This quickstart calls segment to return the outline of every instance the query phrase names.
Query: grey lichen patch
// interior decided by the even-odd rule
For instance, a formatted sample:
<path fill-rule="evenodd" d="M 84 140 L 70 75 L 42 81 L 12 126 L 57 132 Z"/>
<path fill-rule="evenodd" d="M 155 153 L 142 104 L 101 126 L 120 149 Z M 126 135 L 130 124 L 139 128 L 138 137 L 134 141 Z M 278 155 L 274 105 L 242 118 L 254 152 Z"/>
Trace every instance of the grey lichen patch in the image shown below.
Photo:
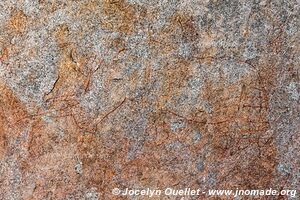
<path fill-rule="evenodd" d="M 28 18 L 24 13 L 22 10 L 14 10 L 13 12 L 12 10 L 11 16 L 7 25 L 12 32 L 16 34 L 20 34 L 24 32 L 26 27 L 28 24 Z"/>
<path fill-rule="evenodd" d="M 83 164 L 79 161 L 75 166 L 74 168 L 76 172 L 76 173 L 81 174 L 83 173 L 82 165 Z"/>
<path fill-rule="evenodd" d="M 171 123 L 171 127 L 170 127 L 173 132 L 175 132 L 179 129 L 181 129 L 185 127 L 185 123 L 181 120 L 177 120 Z"/>
<path fill-rule="evenodd" d="M 93 188 L 89 189 L 89 190 L 85 192 L 85 198 L 88 200 L 98 200 L 100 196 L 96 189 L 97 188 Z"/>
<path fill-rule="evenodd" d="M 204 170 L 204 162 L 201 158 L 196 164 L 196 166 L 197 170 L 201 172 L 202 171 Z"/>
<path fill-rule="evenodd" d="M 290 83 L 287 87 L 288 94 L 289 94 L 291 99 L 295 101 L 298 101 L 300 97 L 300 88 L 299 83 L 294 82 L 290 82 Z"/>

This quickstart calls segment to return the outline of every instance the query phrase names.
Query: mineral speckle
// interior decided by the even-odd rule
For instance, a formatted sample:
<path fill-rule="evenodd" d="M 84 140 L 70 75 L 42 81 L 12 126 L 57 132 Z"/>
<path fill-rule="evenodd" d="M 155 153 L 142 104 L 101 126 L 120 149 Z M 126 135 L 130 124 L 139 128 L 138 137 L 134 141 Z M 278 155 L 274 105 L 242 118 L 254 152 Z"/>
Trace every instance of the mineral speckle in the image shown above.
<path fill-rule="evenodd" d="M 300 191 L 300 93 L 299 0 L 185 0 L 181 1 L 133 0 L 1 0 L 0 6 L 0 196 L 2 200 L 63 199 L 148 199 L 144 196 L 117 196 L 111 193 L 114 188 L 141 188 L 164 189 L 170 187 L 199 189 L 204 192 L 213 189 L 287 189 Z M 198 197 L 186 196 L 185 199 L 226 199 L 226 196 L 208 196 L 202 193 Z M 296 196 L 263 196 L 258 199 L 300 199 Z M 234 199 L 250 199 L 246 195 Z M 165 195 L 156 199 L 167 199 Z M 171 199 L 181 199 L 175 195 Z"/>

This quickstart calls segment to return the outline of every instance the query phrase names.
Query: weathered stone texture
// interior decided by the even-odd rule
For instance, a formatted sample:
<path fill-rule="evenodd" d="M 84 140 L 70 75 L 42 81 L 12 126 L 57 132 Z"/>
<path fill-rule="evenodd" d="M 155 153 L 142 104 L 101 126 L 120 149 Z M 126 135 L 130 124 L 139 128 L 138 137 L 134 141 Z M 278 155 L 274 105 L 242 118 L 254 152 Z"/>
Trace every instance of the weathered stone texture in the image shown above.
<path fill-rule="evenodd" d="M 113 188 L 199 188 L 204 191 L 211 189 L 300 189 L 300 67 L 299 0 L 174 0 L 170 1 L 138 0 L 0 0 L 0 196 L 2 200 L 37 199 L 125 199 L 130 197 L 113 196 L 111 192 Z M 210 197 L 203 195 L 196 197 L 186 197 L 186 199 L 226 199 L 226 197 Z M 289 197 L 260 197 L 260 199 L 294 199 Z M 137 199 L 148 199 L 141 196 Z"/>

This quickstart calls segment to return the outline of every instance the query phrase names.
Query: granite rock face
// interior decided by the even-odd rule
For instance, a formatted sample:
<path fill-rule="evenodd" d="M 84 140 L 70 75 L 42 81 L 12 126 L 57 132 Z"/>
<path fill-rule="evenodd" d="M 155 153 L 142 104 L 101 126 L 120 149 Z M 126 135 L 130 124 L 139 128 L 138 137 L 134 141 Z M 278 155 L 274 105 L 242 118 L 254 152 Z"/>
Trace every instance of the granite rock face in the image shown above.
<path fill-rule="evenodd" d="M 144 196 L 113 196 L 112 188 L 192 188 L 207 191 L 211 189 L 291 189 L 300 191 L 300 31 L 300 2 L 296 0 L 175 0 L 169 1 L 139 0 L 0 0 L 0 200 L 77 199 L 149 199 Z M 185 196 L 184 199 L 229 199 L 224 196 L 215 197 L 202 194 L 198 196 Z M 295 196 L 265 196 L 258 199 L 300 199 L 299 193 Z M 156 199 L 182 199 L 177 196 L 157 196 Z M 234 199 L 251 199 L 243 196 Z"/>

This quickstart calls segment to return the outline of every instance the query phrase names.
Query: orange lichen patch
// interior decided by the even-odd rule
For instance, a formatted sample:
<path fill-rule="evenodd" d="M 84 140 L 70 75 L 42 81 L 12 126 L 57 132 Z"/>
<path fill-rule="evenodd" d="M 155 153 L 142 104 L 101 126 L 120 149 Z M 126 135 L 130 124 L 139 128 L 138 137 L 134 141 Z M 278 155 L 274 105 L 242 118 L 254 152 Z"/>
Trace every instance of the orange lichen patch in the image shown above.
<path fill-rule="evenodd" d="M 55 29 L 54 34 L 55 38 L 56 38 L 60 48 L 68 47 L 68 41 L 69 29 L 67 25 L 64 24 L 59 26 Z"/>
<path fill-rule="evenodd" d="M 126 50 L 125 48 L 126 46 L 125 39 L 120 37 L 116 37 L 118 38 L 115 38 L 110 41 L 110 45 L 109 48 L 112 49 L 113 49 L 120 53 Z"/>
<path fill-rule="evenodd" d="M 0 119 L 0 159 L 2 159 L 6 151 L 7 144 L 6 143 L 7 141 L 6 136 L 7 138 L 5 131 L 6 131 L 4 126 L 6 126 L 6 122 L 5 115 L 4 117 L 2 113 L 3 108 L 1 106 Z"/>
<path fill-rule="evenodd" d="M 181 13 L 178 12 L 170 18 L 170 22 L 175 26 L 180 28 L 181 29 L 181 33 L 182 39 L 188 42 L 190 42 L 198 40 L 199 36 L 198 35 L 198 31 L 194 23 L 194 19 L 191 16 Z"/>
<path fill-rule="evenodd" d="M 25 171 L 30 172 L 40 173 L 40 177 L 33 179 L 35 186 L 31 192 L 27 199 L 45 199 L 45 194 L 50 197 L 57 199 L 61 197 L 65 197 L 68 193 L 75 192 L 76 188 L 77 181 L 79 177 L 74 168 L 76 164 L 76 159 L 74 158 L 75 150 L 72 145 L 67 145 L 61 146 L 57 145 L 53 150 L 44 153 L 46 154 L 37 158 L 31 157 L 32 158 L 29 168 Z M 50 192 L 55 189 L 55 193 Z"/>
<path fill-rule="evenodd" d="M 126 155 L 126 151 L 123 150 L 128 148 L 128 143 L 127 139 L 120 137 L 119 134 L 115 134 L 108 136 L 101 136 L 92 134 L 81 136 L 77 144 L 77 147 L 84 171 L 83 175 L 86 183 L 90 187 L 95 187 L 104 194 L 110 194 L 109 192 L 113 186 L 113 182 L 112 180 L 116 173 L 116 169 L 115 166 L 119 164 L 125 163 Z M 122 145 L 115 145 L 117 140 Z"/>
<path fill-rule="evenodd" d="M 88 68 L 87 63 L 94 59 L 90 56 L 82 56 L 78 54 L 75 47 L 69 43 L 69 30 L 68 26 L 64 24 L 57 27 L 53 33 L 61 50 L 61 58 L 58 69 L 58 77 L 56 81 L 53 86 L 52 90 L 47 94 L 47 98 L 51 98 L 53 97 L 48 95 L 51 93 L 56 93 L 60 87 L 62 92 L 69 94 L 73 93 L 75 88 L 84 88 L 85 92 L 89 89 L 89 85 L 91 80 L 92 72 L 93 70 Z"/>
<path fill-rule="evenodd" d="M 7 87 L 4 83 L 0 82 L 0 92 L 1 90 L 0 97 L 0 106 L 2 110 L 1 115 L 2 113 L 3 118 L 5 118 L 6 124 L 5 122 L 3 127 L 7 127 L 7 128 L 19 120 L 26 116 L 26 108 L 14 94 L 12 90 Z M 9 127 L 12 128 L 14 127 Z"/>
<path fill-rule="evenodd" d="M 7 145 L 7 137 L 15 137 L 19 132 L 23 124 L 16 124 L 16 122 L 25 117 L 27 114 L 25 107 L 21 103 L 13 93 L 4 83 L 0 82 L 0 136 L 0 157 L 1 157 L 5 154 Z"/>
<path fill-rule="evenodd" d="M 57 83 L 56 84 L 58 87 L 65 82 L 70 82 L 68 81 L 73 80 L 75 81 L 78 75 L 79 70 L 77 65 L 72 56 L 72 48 L 68 41 L 69 30 L 67 25 L 60 25 L 62 26 L 58 26 L 54 32 L 54 35 L 62 51 L 60 64 L 59 65 L 59 79 Z"/>
<path fill-rule="evenodd" d="M 212 56 L 215 54 L 215 50 L 211 48 L 212 41 L 214 40 L 214 35 L 210 35 L 205 32 L 202 33 L 198 28 L 193 17 L 187 14 L 178 12 L 169 17 L 166 23 L 166 26 L 163 26 L 160 31 L 153 34 L 151 29 L 148 31 L 149 43 L 154 54 L 169 56 L 175 56 L 181 44 L 185 44 L 189 46 L 189 51 L 186 56 L 186 60 L 190 60 L 195 58 L 199 58 L 199 61 L 203 60 L 203 56 Z M 206 50 L 205 55 L 201 55 L 201 52 L 199 52 L 198 43 L 204 46 Z M 201 39 L 204 39 L 208 41 L 202 41 Z M 174 42 L 175 39 L 178 42 Z"/>
<path fill-rule="evenodd" d="M 76 64 L 72 62 L 72 60 L 68 57 L 64 57 L 59 66 L 59 73 L 57 79 L 53 85 L 51 90 L 45 95 L 45 99 L 49 99 L 57 97 L 59 91 L 60 95 L 59 95 L 60 97 L 63 93 L 72 96 L 72 89 L 77 85 L 76 81 L 81 80 L 79 75 L 76 69 Z"/>
<path fill-rule="evenodd" d="M 186 85 L 189 79 L 189 76 L 192 72 L 190 68 L 190 64 L 188 62 L 180 60 L 179 62 L 173 65 L 171 64 L 165 67 L 162 73 L 163 77 L 163 83 L 161 89 L 161 95 L 160 93 L 161 98 L 159 100 L 159 109 L 164 108 L 166 103 L 171 101 L 173 97 L 179 96 L 183 91 L 183 89 Z"/>
<path fill-rule="evenodd" d="M 145 71 L 144 69 L 143 83 L 148 84 L 150 83 L 152 74 L 153 72 L 152 68 L 148 66 L 149 67 L 146 67 Z"/>
<path fill-rule="evenodd" d="M 32 156 L 34 158 L 38 158 L 43 155 L 50 151 L 52 151 L 52 147 L 51 142 L 53 142 L 53 138 L 50 137 L 55 136 L 49 132 L 47 125 L 43 121 L 41 118 L 37 118 L 32 124 L 32 128 L 30 134 L 29 149 L 28 149 L 30 156 Z"/>
<path fill-rule="evenodd" d="M 200 53 L 198 54 L 200 55 L 195 55 L 195 59 L 202 63 L 205 62 L 209 65 L 211 64 L 215 57 L 217 51 L 216 48 L 212 47 L 208 47 L 206 48 Z"/>
<path fill-rule="evenodd" d="M 7 59 L 9 54 L 9 52 L 8 48 L 4 48 L 4 50 L 3 48 L 0 54 L 0 61 L 3 61 Z"/>
<path fill-rule="evenodd" d="M 261 188 L 268 187 L 272 180 L 275 170 L 277 152 L 273 136 L 266 133 L 270 128 L 268 120 L 268 114 L 269 110 L 268 106 L 269 96 L 268 91 L 273 87 L 270 83 L 274 78 L 274 73 L 270 72 L 267 68 L 261 68 L 258 74 L 247 77 L 244 77 L 242 81 L 225 87 L 222 83 L 208 83 L 203 95 L 210 103 L 213 108 L 213 112 L 207 118 L 207 125 L 210 131 L 212 148 L 213 154 L 207 159 L 212 163 L 216 162 L 221 164 L 220 171 L 218 175 L 219 185 L 230 188 L 236 187 L 241 188 Z M 268 79 L 269 81 L 263 81 Z"/>
<path fill-rule="evenodd" d="M 6 60 L 7 62 L 11 57 L 16 56 L 16 55 L 18 51 L 18 45 L 16 44 L 14 44 L 10 41 L 11 40 L 0 36 L 0 63 L 2 62 L 4 63 L 3 67 L 9 72 L 11 72 L 15 69 L 8 64 L 10 63 L 5 64 Z M 13 32 L 12 34 L 14 34 Z"/>
<path fill-rule="evenodd" d="M 62 51 L 61 56 L 61 60 L 59 66 L 59 75 L 61 80 L 69 82 L 70 80 L 74 80 L 77 79 L 82 75 L 82 73 L 84 62 L 86 62 L 86 58 L 81 57 L 77 55 L 75 47 L 74 47 L 70 44 L 68 39 L 69 33 L 69 29 L 67 25 L 60 25 L 62 26 L 58 26 L 54 32 L 54 35 Z"/>
<path fill-rule="evenodd" d="M 93 14 L 99 10 L 100 3 L 98 2 L 100 1 L 96 1 L 92 0 L 93 1 L 89 1 L 80 6 L 80 8 L 78 10 L 78 14 L 81 15 L 87 15 L 91 13 L 89 12 L 93 12 Z"/>
<path fill-rule="evenodd" d="M 72 94 L 74 89 L 78 86 L 82 87 L 83 83 L 88 81 L 88 76 L 83 74 L 83 68 L 85 67 L 85 63 L 87 59 L 76 54 L 76 49 L 69 42 L 69 29 L 67 25 L 60 25 L 54 30 L 53 34 L 56 39 L 58 44 L 61 49 L 61 59 L 58 68 L 58 75 L 57 79 L 53 85 L 51 91 L 46 94 L 46 99 L 54 97 L 61 87 L 61 92 L 64 92 L 66 94 Z M 50 92 L 52 95 L 51 97 Z"/>
<path fill-rule="evenodd" d="M 9 20 L 8 25 L 10 29 L 17 33 L 21 33 L 25 30 L 27 22 L 27 16 L 22 12 L 24 11 L 17 11 L 13 12 L 11 18 Z"/>
<path fill-rule="evenodd" d="M 151 148 L 160 149 L 161 147 L 161 145 L 163 145 L 170 141 L 170 132 L 171 132 L 164 121 L 162 122 L 157 121 L 160 119 L 154 119 L 155 121 L 151 122 L 154 124 L 148 125 L 147 134 L 149 134 L 152 138 L 152 140 L 147 142 L 145 145 L 147 148 Z"/>
<path fill-rule="evenodd" d="M 123 169 L 122 178 L 129 181 L 136 182 L 134 181 L 140 182 L 146 186 L 151 187 L 164 188 L 169 186 L 173 186 L 179 183 L 181 179 L 181 174 L 177 174 L 176 172 L 172 171 L 169 170 L 159 166 L 162 161 L 163 160 L 158 159 L 154 159 L 149 155 L 145 154 L 139 158 L 127 163 L 126 167 Z"/>
<path fill-rule="evenodd" d="M 80 66 L 72 60 L 71 56 L 64 54 L 59 66 L 59 72 L 60 76 L 64 79 L 67 79 L 78 78 L 78 77 L 80 73 Z"/>
<path fill-rule="evenodd" d="M 139 72 L 138 70 L 134 70 L 130 75 L 129 77 L 130 87 L 131 91 L 134 91 L 136 89 L 139 79 Z"/>
<path fill-rule="evenodd" d="M 135 11 L 135 7 L 124 0 L 104 0 L 102 6 L 103 12 L 107 19 L 106 19 L 101 22 L 101 26 L 102 26 L 107 29 L 117 32 L 119 32 L 128 34 L 134 31 L 134 27 L 137 19 L 139 17 Z"/>

